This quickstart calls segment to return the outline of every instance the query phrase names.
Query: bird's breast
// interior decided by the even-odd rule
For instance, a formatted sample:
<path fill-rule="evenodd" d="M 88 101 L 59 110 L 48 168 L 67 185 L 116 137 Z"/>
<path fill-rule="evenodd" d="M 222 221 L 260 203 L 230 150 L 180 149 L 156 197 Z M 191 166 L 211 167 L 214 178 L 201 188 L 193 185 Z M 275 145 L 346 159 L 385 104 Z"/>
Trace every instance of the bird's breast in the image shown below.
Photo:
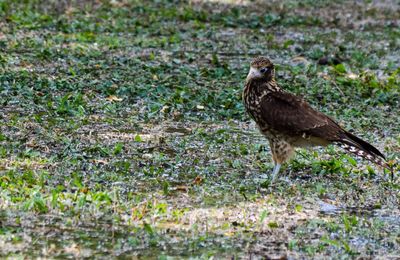
<path fill-rule="evenodd" d="M 257 87 L 253 86 L 250 85 L 252 84 L 246 84 L 246 85 L 243 92 L 243 100 L 246 110 L 250 115 L 256 122 L 257 124 L 262 123 L 262 113 L 261 104 L 262 100 L 268 93 L 268 91 L 266 90 L 259 91 Z"/>

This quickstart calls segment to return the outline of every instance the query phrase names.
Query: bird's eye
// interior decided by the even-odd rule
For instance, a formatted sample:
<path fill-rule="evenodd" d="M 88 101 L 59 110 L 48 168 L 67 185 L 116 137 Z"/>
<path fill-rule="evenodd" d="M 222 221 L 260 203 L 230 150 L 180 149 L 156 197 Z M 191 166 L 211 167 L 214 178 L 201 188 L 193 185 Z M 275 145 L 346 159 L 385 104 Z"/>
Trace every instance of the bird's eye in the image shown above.
<path fill-rule="evenodd" d="M 265 73 L 269 70 L 267 69 L 269 68 L 265 67 L 261 69 L 260 70 L 261 73 Z"/>

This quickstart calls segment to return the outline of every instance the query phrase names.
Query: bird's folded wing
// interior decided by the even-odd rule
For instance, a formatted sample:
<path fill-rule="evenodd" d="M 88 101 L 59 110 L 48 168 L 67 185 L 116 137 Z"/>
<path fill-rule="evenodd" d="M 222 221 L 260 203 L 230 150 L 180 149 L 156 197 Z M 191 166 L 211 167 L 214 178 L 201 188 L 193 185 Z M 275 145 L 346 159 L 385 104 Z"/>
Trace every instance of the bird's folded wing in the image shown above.
<path fill-rule="evenodd" d="M 262 98 L 261 103 L 261 111 L 262 119 L 273 129 L 289 135 L 302 135 L 304 134 L 323 138 L 329 140 L 333 140 L 337 138 L 341 131 L 341 128 L 329 117 L 315 110 L 304 100 L 296 96 L 286 92 L 272 92 Z"/>

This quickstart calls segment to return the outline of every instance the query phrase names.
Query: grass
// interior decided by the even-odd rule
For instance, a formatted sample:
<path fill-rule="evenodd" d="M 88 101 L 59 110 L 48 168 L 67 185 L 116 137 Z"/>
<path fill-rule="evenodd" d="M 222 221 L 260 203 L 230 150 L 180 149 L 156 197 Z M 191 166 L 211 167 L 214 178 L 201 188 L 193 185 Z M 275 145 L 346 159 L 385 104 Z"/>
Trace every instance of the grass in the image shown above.
<path fill-rule="evenodd" d="M 200 258 L 238 257 L 351 258 L 358 256 L 384 257 L 400 255 L 399 202 L 400 187 L 397 174 L 392 182 L 387 173 L 367 163 L 346 155 L 336 148 L 300 150 L 294 160 L 285 166 L 279 180 L 272 186 L 269 180 L 272 164 L 267 142 L 258 132 L 245 113 L 241 100 L 241 92 L 251 59 L 258 55 L 268 55 L 276 64 L 278 81 L 283 88 L 305 97 L 313 106 L 335 118 L 344 126 L 375 145 L 394 162 L 398 162 L 400 154 L 399 99 L 399 15 L 395 1 L 380 5 L 367 1 L 357 3 L 332 1 L 267 3 L 240 1 L 181 2 L 171 1 L 82 1 L 69 3 L 56 1 L 0 1 L 0 257 L 67 257 L 136 256 L 166 258 L 176 256 Z M 328 65 L 319 65 L 322 59 L 328 60 Z M 335 65 L 333 59 L 342 61 Z"/>

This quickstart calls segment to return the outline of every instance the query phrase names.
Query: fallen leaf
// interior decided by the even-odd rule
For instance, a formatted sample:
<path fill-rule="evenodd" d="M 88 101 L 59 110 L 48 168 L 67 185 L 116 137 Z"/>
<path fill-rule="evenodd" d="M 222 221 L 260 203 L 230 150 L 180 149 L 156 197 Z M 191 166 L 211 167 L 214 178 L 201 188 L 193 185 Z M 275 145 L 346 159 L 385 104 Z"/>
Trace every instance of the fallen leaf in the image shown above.
<path fill-rule="evenodd" d="M 198 176 L 194 179 L 193 184 L 198 185 L 200 185 L 202 183 L 203 179 L 199 176 Z"/>
<path fill-rule="evenodd" d="M 351 79 L 355 79 L 358 78 L 358 75 L 353 73 L 349 73 L 348 72 L 347 77 Z"/>
<path fill-rule="evenodd" d="M 94 163 L 103 164 L 107 164 L 109 163 L 105 160 L 99 159 L 94 159 L 93 161 Z"/>
<path fill-rule="evenodd" d="M 113 102 L 115 101 L 119 102 L 123 100 L 123 99 L 118 97 L 114 95 L 111 95 L 107 97 L 106 100 Z"/>
<path fill-rule="evenodd" d="M 160 111 L 161 113 L 165 113 L 168 112 L 170 107 L 166 105 L 165 106 L 164 105 Z"/>
<path fill-rule="evenodd" d="M 178 186 L 174 189 L 177 191 L 182 191 L 187 192 L 188 191 L 188 187 L 183 185 L 179 185 L 181 186 Z"/>
<path fill-rule="evenodd" d="M 299 56 L 295 57 L 291 60 L 294 62 L 304 63 L 308 63 L 308 61 L 305 57 Z"/>

